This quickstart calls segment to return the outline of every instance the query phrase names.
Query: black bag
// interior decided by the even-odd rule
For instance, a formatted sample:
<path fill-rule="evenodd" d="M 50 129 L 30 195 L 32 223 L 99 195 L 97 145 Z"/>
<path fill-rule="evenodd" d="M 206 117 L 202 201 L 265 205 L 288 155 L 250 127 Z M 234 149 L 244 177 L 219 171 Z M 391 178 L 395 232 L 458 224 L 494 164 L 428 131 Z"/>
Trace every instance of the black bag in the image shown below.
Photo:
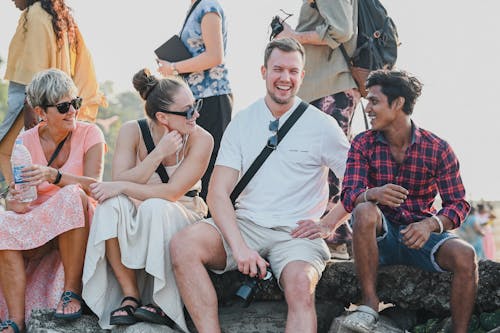
<path fill-rule="evenodd" d="M 386 10 L 379 0 L 358 0 L 358 28 L 357 47 L 352 57 L 349 57 L 343 45 L 340 46 L 343 55 L 349 65 L 350 70 L 362 96 L 366 96 L 366 92 L 365 83 L 369 73 L 373 70 L 385 68 L 390 69 L 394 66 L 397 58 L 397 48 L 400 44 L 396 27 L 393 21 L 388 15 Z"/>
<path fill-rule="evenodd" d="M 154 51 L 158 58 L 170 62 L 176 62 L 191 58 L 193 56 L 186 47 L 182 41 L 180 37 L 182 33 L 187 21 L 191 14 L 194 10 L 201 0 L 197 0 L 192 6 L 188 14 L 185 19 L 183 26 L 179 35 L 174 35 L 168 40 Z"/>
<path fill-rule="evenodd" d="M 159 59 L 164 60 L 171 62 L 176 62 L 191 58 L 192 54 L 188 50 L 178 35 L 174 35 L 167 41 L 159 47 L 154 51 Z"/>

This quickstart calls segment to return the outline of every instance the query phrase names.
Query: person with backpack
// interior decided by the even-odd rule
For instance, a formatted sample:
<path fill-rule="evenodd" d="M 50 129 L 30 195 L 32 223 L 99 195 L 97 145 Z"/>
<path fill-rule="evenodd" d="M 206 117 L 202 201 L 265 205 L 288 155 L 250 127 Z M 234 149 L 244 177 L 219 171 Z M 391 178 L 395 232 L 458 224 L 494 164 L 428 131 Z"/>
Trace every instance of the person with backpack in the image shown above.
<path fill-rule="evenodd" d="M 355 137 L 351 144 L 342 186 L 341 200 L 343 205 L 353 215 L 353 249 L 355 266 L 361 289 L 362 305 L 344 319 L 343 326 L 356 332 L 372 332 L 378 320 L 379 300 L 376 290 L 378 265 L 407 265 L 431 272 L 449 272 L 453 273 L 450 298 L 453 332 L 465 333 L 473 310 L 478 282 L 477 259 L 473 248 L 448 230 L 458 228 L 469 212 L 471 206 L 465 199 L 465 190 L 461 179 L 458 160 L 450 145 L 433 133 L 417 126 L 411 118 L 416 100 L 421 95 L 422 84 L 417 78 L 403 71 L 389 70 L 378 70 L 371 73 L 366 82 L 368 90 L 366 111 L 371 123 L 371 129 Z M 442 202 L 440 210 L 433 206 L 438 192 Z"/>
<path fill-rule="evenodd" d="M 306 57 L 304 81 L 299 91 L 298 96 L 334 118 L 338 123 L 349 140 L 352 138 L 351 127 L 351 120 L 360 99 L 360 94 L 339 46 L 343 44 L 349 55 L 353 55 L 357 44 L 357 0 L 344 1 L 308 0 L 302 5 L 296 29 L 294 30 L 286 22 L 282 22 L 284 30 L 274 38 L 293 37 L 304 46 Z M 348 227 L 344 225 L 338 231 L 339 237 L 333 240 L 332 257 L 339 259 L 349 259 L 345 241 Z M 339 200 L 339 181 L 331 171 L 328 178 L 330 191 L 330 200 L 327 210 L 331 209 Z"/>

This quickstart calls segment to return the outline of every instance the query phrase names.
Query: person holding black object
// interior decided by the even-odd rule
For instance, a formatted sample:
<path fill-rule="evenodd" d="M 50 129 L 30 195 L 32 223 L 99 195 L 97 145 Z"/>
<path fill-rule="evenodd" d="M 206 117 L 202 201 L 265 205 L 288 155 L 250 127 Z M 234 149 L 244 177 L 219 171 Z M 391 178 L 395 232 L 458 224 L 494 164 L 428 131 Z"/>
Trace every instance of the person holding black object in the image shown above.
<path fill-rule="evenodd" d="M 321 218 L 328 201 L 328 170 L 332 169 L 339 178 L 343 176 L 349 143 L 334 119 L 295 96 L 304 78 L 304 49 L 295 39 L 281 39 L 270 42 L 266 49 L 261 74 L 266 83 L 267 94 L 234 117 L 224 134 L 214 170 L 207 199 L 213 218 L 189 226 L 175 235 L 170 244 L 170 254 L 179 290 L 198 332 L 220 332 L 216 294 L 206 268 L 218 273 L 237 269 L 247 276 L 263 278 L 269 266 L 285 294 L 288 305 L 287 332 L 318 332 L 314 300 L 314 289 L 331 255 L 323 239 L 331 236 L 337 225 L 348 216 L 342 205 L 338 205 L 325 217 Z M 261 156 L 267 157 L 242 190 L 238 179 L 245 179 Z"/>
<path fill-rule="evenodd" d="M 209 182 L 223 133 L 231 119 L 233 98 L 228 76 L 228 71 L 225 62 L 225 57 L 227 42 L 227 32 L 226 17 L 222 7 L 217 0 L 191 0 L 191 6 L 180 34 L 180 38 L 193 57 L 179 61 L 168 61 L 168 59 L 158 59 L 158 70 L 163 76 L 174 75 L 181 75 L 189 85 L 195 98 L 204 100 L 197 123 L 214 137 L 214 146 L 209 165 L 202 179 L 202 190 L 200 194 L 202 198 L 206 198 Z"/>
<path fill-rule="evenodd" d="M 125 123 L 120 130 L 114 155 L 112 172 L 113 181 L 96 183 L 91 187 L 93 197 L 99 201 L 91 228 L 83 278 L 83 297 L 88 305 L 98 317 L 101 327 L 108 329 L 113 325 L 129 325 L 142 321 L 181 327 L 182 331 L 187 331 L 182 304 L 171 267 L 168 247 L 171 237 L 180 229 L 203 218 L 207 213 L 207 207 L 204 201 L 198 194 L 201 187 L 201 178 L 208 164 L 213 145 L 213 141 L 209 133 L 196 124 L 202 101 L 195 100 L 186 82 L 176 78 L 157 79 L 147 70 L 141 70 L 134 76 L 133 85 L 145 101 L 146 118 Z"/>

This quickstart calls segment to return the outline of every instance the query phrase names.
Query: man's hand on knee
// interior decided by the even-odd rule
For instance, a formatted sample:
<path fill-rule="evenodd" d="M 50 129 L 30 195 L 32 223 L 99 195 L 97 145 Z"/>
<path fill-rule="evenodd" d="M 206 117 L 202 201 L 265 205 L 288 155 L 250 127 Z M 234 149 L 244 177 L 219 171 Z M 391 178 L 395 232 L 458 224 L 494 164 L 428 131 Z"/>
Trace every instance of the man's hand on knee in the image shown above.
<path fill-rule="evenodd" d="M 321 238 L 325 239 L 333 236 L 334 231 L 329 227 L 325 225 L 315 222 L 312 220 L 302 220 L 297 223 L 298 227 L 292 230 L 291 236 L 295 238 L 306 238 L 311 239 Z"/>
<path fill-rule="evenodd" d="M 408 247 L 412 249 L 419 249 L 423 247 L 429 238 L 431 233 L 433 229 L 431 224 L 430 224 L 425 220 L 423 220 L 418 222 L 412 223 L 405 228 L 400 231 L 403 236 L 403 243 Z"/>

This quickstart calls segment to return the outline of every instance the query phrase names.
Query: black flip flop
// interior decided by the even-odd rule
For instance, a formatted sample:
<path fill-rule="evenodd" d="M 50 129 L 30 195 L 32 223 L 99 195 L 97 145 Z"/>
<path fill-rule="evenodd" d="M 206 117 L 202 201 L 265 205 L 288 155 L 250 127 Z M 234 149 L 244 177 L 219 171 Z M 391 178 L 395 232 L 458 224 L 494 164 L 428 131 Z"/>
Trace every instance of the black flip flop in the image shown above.
<path fill-rule="evenodd" d="M 109 320 L 110 325 L 130 325 L 134 324 L 138 321 L 134 314 L 136 309 L 141 306 L 141 302 L 135 298 L 131 296 L 127 296 L 122 299 L 121 304 L 122 304 L 126 301 L 131 301 L 136 303 L 135 307 L 131 305 L 126 305 L 118 308 L 114 310 L 110 313 L 110 322 Z M 121 311 L 125 311 L 128 315 L 114 315 L 115 313 Z"/>
<path fill-rule="evenodd" d="M 59 313 L 55 312 L 53 316 L 56 319 L 70 320 L 74 320 L 80 318 L 82 315 L 82 305 L 83 301 L 80 295 L 77 294 L 71 291 L 68 290 L 63 292 L 61 296 L 62 306 L 63 311 L 72 300 L 76 300 L 81 303 L 80 304 L 80 309 L 76 312 L 67 314 L 63 313 Z"/>
<path fill-rule="evenodd" d="M 135 317 L 146 322 L 154 323 L 157 324 L 166 325 L 173 328 L 175 324 L 173 320 L 166 315 L 159 307 L 153 304 L 149 304 L 144 306 L 137 308 L 134 314 Z M 150 308 L 154 309 L 154 312 L 150 311 L 145 308 Z"/>

